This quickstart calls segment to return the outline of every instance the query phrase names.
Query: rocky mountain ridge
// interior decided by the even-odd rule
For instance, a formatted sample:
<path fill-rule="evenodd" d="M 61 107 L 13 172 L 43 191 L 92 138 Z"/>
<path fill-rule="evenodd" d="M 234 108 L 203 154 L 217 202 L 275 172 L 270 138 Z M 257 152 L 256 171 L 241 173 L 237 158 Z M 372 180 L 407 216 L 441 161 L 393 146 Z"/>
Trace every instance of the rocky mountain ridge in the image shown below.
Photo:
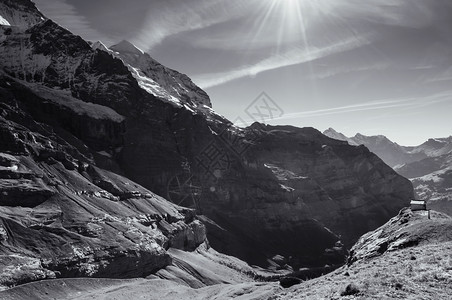
<path fill-rule="evenodd" d="M 401 146 L 382 135 L 372 136 L 366 136 L 359 133 L 352 137 L 347 137 L 343 134 L 338 132 L 331 128 L 330 128 L 322 132 L 326 135 L 335 139 L 346 141 L 351 145 L 364 145 L 381 158 L 382 158 L 385 163 L 392 167 L 394 167 L 415 161 L 418 161 L 429 156 L 421 149 L 421 147 L 409 147 Z"/>

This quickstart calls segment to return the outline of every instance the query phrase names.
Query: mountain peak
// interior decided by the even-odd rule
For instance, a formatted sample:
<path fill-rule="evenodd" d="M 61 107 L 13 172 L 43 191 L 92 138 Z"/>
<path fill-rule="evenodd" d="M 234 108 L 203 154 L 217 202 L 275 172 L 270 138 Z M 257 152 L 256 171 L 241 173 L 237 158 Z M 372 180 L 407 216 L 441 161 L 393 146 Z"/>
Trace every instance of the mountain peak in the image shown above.
<path fill-rule="evenodd" d="M 331 127 L 329 128 L 323 132 L 323 134 L 331 138 L 338 140 L 346 141 L 351 145 L 359 145 L 353 139 L 349 138 L 342 133 L 337 131 Z"/>
<path fill-rule="evenodd" d="M 106 47 L 104 43 L 100 41 L 95 41 L 97 42 L 92 43 L 91 48 L 94 50 L 98 50 L 96 49 L 108 52 L 111 51 L 111 50 Z"/>
<path fill-rule="evenodd" d="M 139 55 L 143 55 L 144 53 L 144 51 L 143 51 L 130 42 L 126 40 L 122 40 L 121 42 L 117 44 L 110 47 L 111 50 L 122 53 L 130 53 Z"/>
<path fill-rule="evenodd" d="M 364 138 L 368 137 L 360 133 L 355 133 L 357 134 L 353 137 L 357 138 L 361 138 L 359 139 Z"/>
<path fill-rule="evenodd" d="M 334 129 L 331 127 L 330 127 L 323 132 L 324 134 L 327 133 L 340 133 L 338 132 Z"/>

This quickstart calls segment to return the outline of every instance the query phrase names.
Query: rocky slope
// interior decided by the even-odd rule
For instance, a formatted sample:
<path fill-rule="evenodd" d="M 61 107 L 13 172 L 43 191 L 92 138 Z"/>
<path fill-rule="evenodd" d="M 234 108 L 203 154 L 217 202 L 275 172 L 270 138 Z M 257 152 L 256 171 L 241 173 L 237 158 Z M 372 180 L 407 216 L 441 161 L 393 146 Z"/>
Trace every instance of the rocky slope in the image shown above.
<path fill-rule="evenodd" d="M 16 255 L 25 256 L 28 263 L 18 270 L 38 269 L 36 277 L 27 277 L 24 281 L 52 276 L 100 276 L 123 277 L 141 276 L 167 265 L 170 260 L 165 249 L 172 245 L 184 249 L 191 249 L 203 240 L 203 228 L 191 210 L 179 208 L 178 204 L 195 209 L 207 227 L 208 238 L 215 249 L 263 266 L 319 266 L 342 263 L 345 257 L 341 241 L 348 247 L 363 233 L 384 223 L 409 201 L 413 194 L 411 183 L 398 175 L 365 147 L 353 147 L 344 142 L 327 138 L 315 129 L 255 124 L 245 129 L 237 128 L 209 108 L 208 97 L 184 76 L 166 69 L 124 42 L 113 50 L 90 44 L 49 20 L 31 19 L 24 14 L 25 21 L 17 20 L 2 11 L 9 24 L 0 26 L 0 43 L 2 140 L 1 149 L 2 190 L 1 211 L 6 223 L 0 248 L 11 261 L 7 270 L 21 265 Z M 6 282 L 20 282 L 19 276 L 35 272 L 21 271 L 16 275 L 5 275 Z M 142 83 L 156 82 L 166 93 L 159 94 Z M 10 1 L 2 0 L 3 7 L 15 8 L 19 17 L 23 8 L 9 5 Z M 140 64 L 136 65 L 126 52 L 138 54 Z M 36 245 L 27 246 L 25 241 L 36 235 Z M 167 198 L 177 205 L 171 204 L 153 193 Z M 43 263 L 34 259 L 41 256 L 47 258 Z M 18 231 L 8 231 L 7 226 L 13 226 Z M 79 243 L 82 250 L 70 248 Z"/>

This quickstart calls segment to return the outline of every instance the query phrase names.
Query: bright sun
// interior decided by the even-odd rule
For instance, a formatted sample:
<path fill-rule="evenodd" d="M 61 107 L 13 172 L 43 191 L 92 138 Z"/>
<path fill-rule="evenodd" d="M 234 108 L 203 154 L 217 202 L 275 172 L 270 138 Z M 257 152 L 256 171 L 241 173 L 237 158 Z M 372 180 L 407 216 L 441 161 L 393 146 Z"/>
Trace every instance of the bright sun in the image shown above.
<path fill-rule="evenodd" d="M 290 6 L 293 5 L 298 4 L 296 3 L 300 1 L 298 0 L 279 0 L 279 2 L 282 2 Z"/>

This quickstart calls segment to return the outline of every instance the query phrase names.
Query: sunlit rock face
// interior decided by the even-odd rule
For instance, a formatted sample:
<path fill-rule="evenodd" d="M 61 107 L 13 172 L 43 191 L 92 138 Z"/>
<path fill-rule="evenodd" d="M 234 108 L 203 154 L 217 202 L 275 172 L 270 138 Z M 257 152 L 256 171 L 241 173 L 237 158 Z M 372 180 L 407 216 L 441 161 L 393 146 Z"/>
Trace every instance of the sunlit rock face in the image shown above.
<path fill-rule="evenodd" d="M 26 28 L 11 26 L 0 26 L 1 108 L 1 127 L 0 164 L 3 188 L 8 192 L 1 195 L 0 208 L 1 228 L 0 251 L 11 260 L 5 260 L 7 269 L 22 262 L 30 266 L 25 281 L 57 276 L 135 277 L 145 275 L 168 264 L 167 247 L 191 250 L 205 239 L 206 230 L 191 210 L 181 208 L 156 195 L 164 196 L 175 203 L 194 208 L 207 227 L 207 236 L 214 248 L 264 266 L 268 265 L 268 259 L 279 255 L 295 266 L 312 266 L 341 263 L 345 257 L 339 239 L 349 246 L 362 233 L 381 225 L 409 201 L 413 194 L 410 183 L 395 173 L 364 147 L 356 147 L 328 138 L 312 128 L 274 127 L 257 124 L 241 130 L 210 109 L 207 100 L 199 90 L 195 98 L 190 92 L 173 102 L 146 89 L 127 64 L 104 49 L 96 48 L 48 19 Z M 170 88 L 175 81 L 188 84 L 186 77 L 151 66 L 153 80 Z M 204 159 L 213 143 L 229 157 L 226 165 L 215 166 Z M 5 275 L 6 284 L 16 284 L 23 273 Z"/>
<path fill-rule="evenodd" d="M 0 15 L 2 20 L 5 21 L 0 25 L 7 25 L 20 27 L 24 28 L 28 28 L 41 22 L 46 19 L 36 8 L 35 4 L 31 1 L 27 0 L 2 0 L 0 3 Z"/>
<path fill-rule="evenodd" d="M 60 127 L 38 122 L 30 115 L 28 109 L 39 108 L 36 97 L 30 105 L 28 99 L 39 96 L 23 92 L 25 88 L 6 76 L 0 79 L 1 110 L 0 125 L 1 150 L 0 159 L 0 244 L 1 264 L 0 286 L 8 286 L 40 279 L 59 277 L 99 277 L 122 278 L 146 276 L 170 264 L 172 259 L 166 252 L 169 247 L 192 251 L 206 239 L 204 226 L 195 217 L 194 211 L 177 206 L 156 195 L 150 191 L 125 177 L 97 167 L 93 157 L 107 154 L 95 152 L 74 135 Z M 93 122 L 101 128 L 122 119 L 115 115 L 103 115 L 104 119 L 96 119 L 92 116 L 54 104 L 51 111 L 56 115 L 70 111 L 66 116 L 76 122 L 81 116 L 85 122 Z M 18 264 L 25 267 L 17 269 Z"/>

